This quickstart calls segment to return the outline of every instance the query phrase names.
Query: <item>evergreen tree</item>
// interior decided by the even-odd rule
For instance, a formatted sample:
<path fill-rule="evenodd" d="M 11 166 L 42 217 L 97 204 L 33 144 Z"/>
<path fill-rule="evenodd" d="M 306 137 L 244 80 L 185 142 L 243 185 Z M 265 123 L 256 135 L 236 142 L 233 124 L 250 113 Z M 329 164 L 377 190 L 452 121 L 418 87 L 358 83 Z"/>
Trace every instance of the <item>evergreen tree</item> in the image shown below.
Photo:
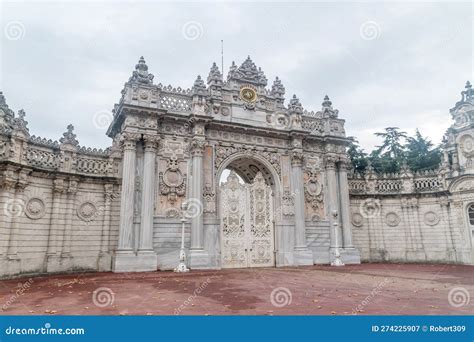
<path fill-rule="evenodd" d="M 415 171 L 431 169 L 436 169 L 439 165 L 441 161 L 441 153 L 439 148 L 433 148 L 433 143 L 428 139 L 423 137 L 419 130 L 417 128 L 416 132 L 415 137 L 408 137 L 406 147 L 407 152 L 406 155 L 407 163 L 411 170 Z"/>
<path fill-rule="evenodd" d="M 353 168 L 356 172 L 361 172 L 365 171 L 366 167 L 367 167 L 368 163 L 367 155 L 359 145 L 359 143 L 355 137 L 347 137 L 352 140 L 351 141 L 348 147 L 348 151 L 347 151 L 350 157 Z"/>

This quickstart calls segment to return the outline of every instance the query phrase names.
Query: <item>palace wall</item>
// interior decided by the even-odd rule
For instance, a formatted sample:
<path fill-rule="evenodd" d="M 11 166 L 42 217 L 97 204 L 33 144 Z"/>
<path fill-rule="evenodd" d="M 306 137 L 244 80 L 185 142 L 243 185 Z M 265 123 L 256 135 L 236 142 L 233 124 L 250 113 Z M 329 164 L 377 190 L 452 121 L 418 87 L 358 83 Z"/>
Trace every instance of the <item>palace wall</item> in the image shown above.
<path fill-rule="evenodd" d="M 351 217 L 353 228 L 354 244 L 360 249 L 362 262 L 422 262 L 445 263 L 463 263 L 470 264 L 474 262 L 471 244 L 471 234 L 468 223 L 466 206 L 474 201 L 474 196 L 466 192 L 466 197 L 460 198 L 458 194 L 450 192 L 453 179 L 443 178 L 443 172 L 435 171 L 413 174 L 405 168 L 405 173 L 393 175 L 377 175 L 370 171 L 363 177 L 359 175 L 354 176 L 349 180 L 350 190 Z"/>
<path fill-rule="evenodd" d="M 0 278 L 15 275 L 78 271 L 111 271 L 111 256 L 117 244 L 118 226 L 120 211 L 120 188 L 119 183 L 120 155 L 112 148 L 105 151 L 101 150 L 83 148 L 78 145 L 71 126 L 59 142 L 29 136 L 26 125 L 21 116 L 16 121 L 13 131 L 3 130 L 0 135 L 0 227 Z"/>

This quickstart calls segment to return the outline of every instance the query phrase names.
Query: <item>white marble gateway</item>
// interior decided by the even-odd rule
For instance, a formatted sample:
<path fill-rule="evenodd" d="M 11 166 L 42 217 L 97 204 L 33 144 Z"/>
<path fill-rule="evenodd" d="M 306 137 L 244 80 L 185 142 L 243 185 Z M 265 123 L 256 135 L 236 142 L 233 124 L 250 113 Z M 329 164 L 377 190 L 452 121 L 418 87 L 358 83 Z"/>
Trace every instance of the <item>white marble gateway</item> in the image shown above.
<path fill-rule="evenodd" d="M 294 94 L 285 105 L 285 87 L 277 77 L 269 88 L 264 74 L 249 57 L 239 66 L 233 63 L 225 79 L 214 63 L 205 81 L 199 75 L 190 90 L 156 84 L 142 56 L 123 89 L 107 134 L 112 140 L 112 146 L 104 150 L 81 147 L 71 124 L 58 142 L 31 135 L 22 109 L 15 115 L 0 92 L 0 276 L 88 270 L 123 272 L 173 270 L 180 261 L 182 217 L 186 219 L 184 236 L 187 266 L 192 270 L 232 267 L 294 266 L 332 263 L 336 245 L 345 264 L 367 261 L 424 261 L 473 263 L 472 239 L 474 220 L 473 114 L 474 102 L 470 85 L 466 86 L 462 99 L 451 112 L 455 122 L 448 132 L 443 163 L 435 173 L 415 174 L 406 169 L 398 175 L 377 175 L 370 170 L 364 175 L 352 175 L 346 148 L 349 141 L 345 135 L 344 122 L 326 95 L 320 111 L 306 111 Z"/>

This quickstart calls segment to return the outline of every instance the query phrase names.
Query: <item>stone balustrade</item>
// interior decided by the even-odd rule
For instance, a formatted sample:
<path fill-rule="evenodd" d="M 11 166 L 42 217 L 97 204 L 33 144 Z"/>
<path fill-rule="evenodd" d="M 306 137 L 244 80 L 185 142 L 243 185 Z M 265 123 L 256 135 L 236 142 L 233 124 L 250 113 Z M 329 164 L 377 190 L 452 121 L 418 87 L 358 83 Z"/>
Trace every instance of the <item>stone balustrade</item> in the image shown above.
<path fill-rule="evenodd" d="M 372 171 L 364 174 L 354 173 L 349 177 L 349 191 L 351 195 L 388 195 L 410 193 L 435 193 L 447 190 L 447 182 L 445 178 L 435 170 L 427 170 L 413 173 L 404 173 L 378 174 Z"/>

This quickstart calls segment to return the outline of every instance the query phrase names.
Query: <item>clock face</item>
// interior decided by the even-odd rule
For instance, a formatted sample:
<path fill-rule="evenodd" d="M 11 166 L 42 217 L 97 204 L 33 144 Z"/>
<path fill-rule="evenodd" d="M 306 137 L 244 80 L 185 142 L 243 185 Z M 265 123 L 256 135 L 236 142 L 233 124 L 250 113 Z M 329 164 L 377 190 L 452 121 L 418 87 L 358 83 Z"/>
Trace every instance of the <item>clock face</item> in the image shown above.
<path fill-rule="evenodd" d="M 242 87 L 240 91 L 240 96 L 243 101 L 250 102 L 255 102 L 257 99 L 257 94 L 255 90 L 249 87 Z"/>

